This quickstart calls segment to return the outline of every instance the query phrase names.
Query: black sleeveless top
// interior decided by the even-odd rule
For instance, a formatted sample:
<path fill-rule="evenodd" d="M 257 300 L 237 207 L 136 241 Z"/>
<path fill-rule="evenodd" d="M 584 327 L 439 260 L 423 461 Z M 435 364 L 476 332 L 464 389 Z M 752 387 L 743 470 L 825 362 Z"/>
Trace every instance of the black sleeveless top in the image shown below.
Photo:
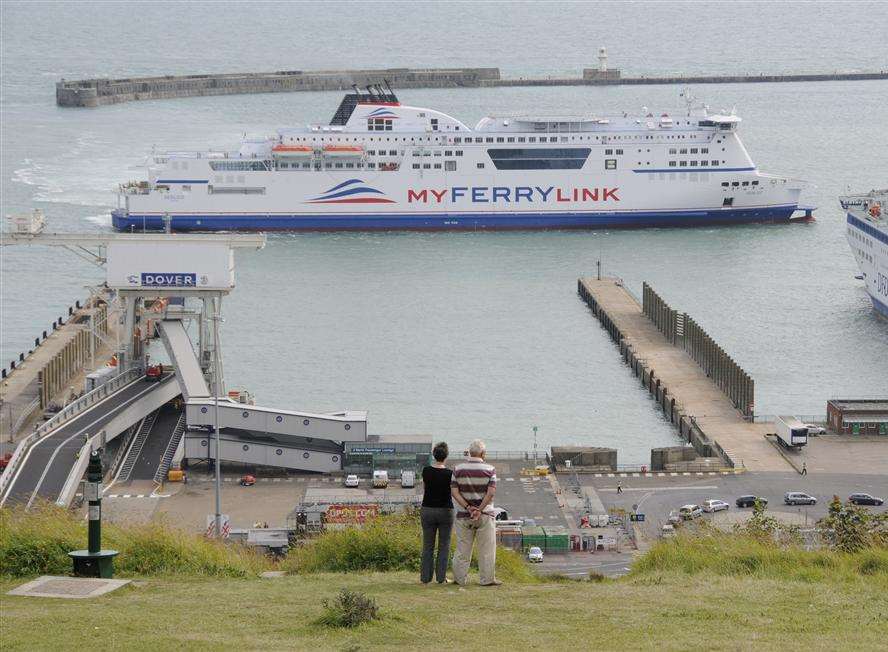
<path fill-rule="evenodd" d="M 422 477 L 424 485 L 424 490 L 422 506 L 434 508 L 453 508 L 451 493 L 451 486 L 452 470 L 447 468 L 441 468 L 430 466 L 425 466 L 422 471 Z"/>

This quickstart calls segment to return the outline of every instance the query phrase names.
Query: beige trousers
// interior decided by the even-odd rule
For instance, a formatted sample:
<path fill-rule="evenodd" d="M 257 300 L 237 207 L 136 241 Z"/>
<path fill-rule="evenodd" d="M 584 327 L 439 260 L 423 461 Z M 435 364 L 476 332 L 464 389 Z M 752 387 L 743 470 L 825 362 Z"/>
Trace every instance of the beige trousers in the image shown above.
<path fill-rule="evenodd" d="M 481 585 L 488 584 L 495 582 L 496 539 L 495 523 L 493 517 L 482 515 L 478 521 L 473 521 L 468 518 L 455 518 L 456 549 L 452 564 L 455 582 L 460 585 L 466 585 L 473 545 L 475 545 Z"/>

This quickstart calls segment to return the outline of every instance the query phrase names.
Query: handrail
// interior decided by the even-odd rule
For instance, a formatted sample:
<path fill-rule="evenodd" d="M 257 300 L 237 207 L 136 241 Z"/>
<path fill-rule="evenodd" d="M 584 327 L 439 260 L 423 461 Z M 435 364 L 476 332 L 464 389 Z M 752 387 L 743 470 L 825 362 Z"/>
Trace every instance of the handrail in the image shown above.
<path fill-rule="evenodd" d="M 61 411 L 38 427 L 18 444 L 6 468 L 0 476 L 0 504 L 19 466 L 22 462 L 28 450 L 39 438 L 67 421 L 84 409 L 93 405 L 132 380 L 141 376 L 142 372 L 138 369 L 131 369 L 122 373 L 68 405 Z"/>
<path fill-rule="evenodd" d="M 24 423 L 39 406 L 40 404 L 40 398 L 38 397 L 28 404 L 16 420 L 12 426 L 10 434 L 12 437 L 16 434 Z"/>

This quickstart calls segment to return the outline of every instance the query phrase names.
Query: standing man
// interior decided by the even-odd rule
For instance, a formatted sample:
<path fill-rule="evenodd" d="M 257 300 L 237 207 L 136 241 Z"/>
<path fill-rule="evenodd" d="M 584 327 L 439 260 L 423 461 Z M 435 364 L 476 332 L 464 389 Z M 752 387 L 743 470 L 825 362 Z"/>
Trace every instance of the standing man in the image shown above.
<path fill-rule="evenodd" d="M 494 467 L 484 461 L 486 447 L 483 441 L 476 439 L 469 444 L 468 458 L 454 469 L 451 484 L 452 497 L 457 506 L 455 524 L 457 545 L 453 563 L 454 580 L 462 587 L 466 584 L 473 546 L 476 548 L 481 586 L 496 586 L 502 584 L 495 577 L 496 543 L 495 516 L 492 505 L 496 487 L 496 476 Z"/>
<path fill-rule="evenodd" d="M 802 469 L 801 471 L 801 475 L 806 476 L 807 474 L 806 462 L 803 461 Z"/>
<path fill-rule="evenodd" d="M 617 490 L 616 492 L 617 494 L 621 494 L 623 493 L 622 489 L 621 482 L 618 482 L 617 486 Z"/>

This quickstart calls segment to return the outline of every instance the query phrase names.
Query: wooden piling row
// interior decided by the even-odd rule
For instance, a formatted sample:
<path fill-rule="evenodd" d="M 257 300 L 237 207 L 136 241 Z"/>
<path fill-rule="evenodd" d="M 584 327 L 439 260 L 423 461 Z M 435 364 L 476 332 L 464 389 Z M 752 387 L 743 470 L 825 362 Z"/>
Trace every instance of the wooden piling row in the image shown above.
<path fill-rule="evenodd" d="M 645 282 L 643 286 L 642 310 L 669 342 L 682 348 L 697 363 L 744 416 L 751 419 L 754 415 L 754 381 L 691 316 L 673 309 Z"/>
<path fill-rule="evenodd" d="M 83 329 L 78 331 L 75 335 L 38 373 L 40 408 L 44 409 L 49 405 L 52 398 L 62 391 L 70 380 L 80 372 L 86 364 L 90 362 L 91 352 L 99 350 L 102 345 L 101 339 L 89 330 Z M 102 305 L 95 308 L 92 314 L 96 329 L 106 336 L 109 331 L 109 326 L 107 322 L 107 306 Z"/>

